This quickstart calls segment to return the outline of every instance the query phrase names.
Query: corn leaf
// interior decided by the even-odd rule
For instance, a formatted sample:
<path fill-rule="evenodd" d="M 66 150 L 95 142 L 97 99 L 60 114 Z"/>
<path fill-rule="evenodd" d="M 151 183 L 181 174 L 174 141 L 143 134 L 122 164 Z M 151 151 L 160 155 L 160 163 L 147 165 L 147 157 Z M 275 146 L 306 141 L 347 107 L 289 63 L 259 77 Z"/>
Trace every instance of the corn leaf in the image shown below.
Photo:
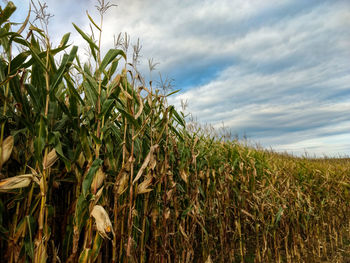
<path fill-rule="evenodd" d="M 126 59 L 126 55 L 125 54 L 122 50 L 116 49 L 110 49 L 107 53 L 103 59 L 99 68 L 99 72 L 102 73 L 104 73 L 103 72 L 107 66 L 109 64 L 119 55 L 120 55 Z"/>
<path fill-rule="evenodd" d="M 98 47 L 89 36 L 84 33 L 80 28 L 73 23 L 72 23 L 74 27 L 83 38 L 87 41 L 91 48 L 91 51 L 95 50 L 94 49 L 98 50 Z"/>
<path fill-rule="evenodd" d="M 12 1 L 9 1 L 6 6 L 2 11 L 1 9 L 0 16 L 0 25 L 1 25 L 8 20 L 15 11 L 17 9 L 15 5 L 14 5 Z"/>

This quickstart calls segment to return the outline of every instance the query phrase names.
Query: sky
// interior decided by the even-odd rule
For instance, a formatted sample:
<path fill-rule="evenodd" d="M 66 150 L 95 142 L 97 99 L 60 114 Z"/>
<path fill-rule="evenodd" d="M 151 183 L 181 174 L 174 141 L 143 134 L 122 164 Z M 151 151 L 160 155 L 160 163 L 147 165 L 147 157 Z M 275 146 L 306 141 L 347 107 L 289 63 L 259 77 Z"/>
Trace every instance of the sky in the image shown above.
<path fill-rule="evenodd" d="M 139 69 L 146 77 L 150 76 L 147 65 L 150 58 L 159 63 L 151 76 L 156 81 L 160 72 L 164 79 L 171 79 L 174 90 L 181 90 L 169 98 L 169 103 L 181 109 L 181 101 L 187 102 L 186 113 L 190 113 L 200 124 L 207 124 L 219 129 L 223 126 L 232 133 L 267 148 L 300 156 L 304 155 L 322 157 L 350 156 L 350 1 L 346 0 L 155 0 L 110 0 L 110 3 L 119 5 L 108 10 L 104 19 L 102 46 L 105 51 L 113 47 L 113 35 L 117 35 L 121 32 L 127 32 L 133 44 L 139 39 L 142 46 Z M 53 42 L 58 44 L 64 33 L 72 32 L 70 41 L 84 50 L 84 42 L 74 29 L 72 22 L 89 33 L 89 21 L 86 15 L 87 10 L 98 21 L 95 5 L 97 0 L 47 0 L 48 12 L 54 15 L 49 24 L 49 30 Z M 23 21 L 29 5 L 29 1 L 17 0 L 12 2 L 19 8 L 15 18 L 17 22 Z"/>

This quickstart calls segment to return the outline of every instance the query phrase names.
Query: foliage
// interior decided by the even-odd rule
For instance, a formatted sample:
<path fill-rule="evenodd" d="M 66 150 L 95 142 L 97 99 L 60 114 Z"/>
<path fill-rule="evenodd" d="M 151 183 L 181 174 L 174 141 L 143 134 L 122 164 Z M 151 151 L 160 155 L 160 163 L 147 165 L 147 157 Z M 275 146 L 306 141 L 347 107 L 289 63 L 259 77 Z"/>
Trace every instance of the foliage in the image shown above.
<path fill-rule="evenodd" d="M 101 58 L 101 33 L 98 42 L 74 24 L 75 29 L 87 41 L 93 63 L 82 63 L 78 56 L 78 47 L 68 45 L 69 33 L 63 36 L 59 46 L 52 47 L 46 32 L 32 25 L 26 38 L 22 34 L 28 18 L 18 32 L 13 32 L 9 19 L 16 8 L 10 1 L 5 8 L 0 10 L 0 42 L 2 50 L 0 61 L 0 108 L 1 112 L 0 161 L 1 176 L 0 187 L 0 241 L 1 261 L 14 262 L 281 262 L 314 261 L 350 257 L 346 249 L 349 244 L 348 234 L 350 171 L 349 160 L 315 160 L 299 159 L 250 148 L 233 141 L 225 142 L 200 131 L 190 131 L 186 126 L 184 115 L 166 102 L 166 96 L 144 83 L 134 64 L 127 63 L 126 50 L 111 49 Z M 102 33 L 103 14 L 108 6 L 101 1 L 101 25 L 88 16 L 95 29 Z M 22 47 L 13 58 L 14 45 Z"/>

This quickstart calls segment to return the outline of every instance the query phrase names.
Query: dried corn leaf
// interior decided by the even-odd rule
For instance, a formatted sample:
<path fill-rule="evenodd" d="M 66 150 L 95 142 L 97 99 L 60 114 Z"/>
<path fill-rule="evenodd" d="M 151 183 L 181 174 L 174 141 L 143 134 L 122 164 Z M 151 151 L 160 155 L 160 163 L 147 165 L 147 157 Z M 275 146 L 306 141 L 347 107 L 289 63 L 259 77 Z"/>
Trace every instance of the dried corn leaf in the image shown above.
<path fill-rule="evenodd" d="M 142 165 L 137 174 L 132 183 L 134 184 L 142 175 L 144 171 L 153 157 L 153 152 L 157 149 L 159 145 L 157 144 L 152 146 L 151 146 L 150 150 L 145 159 Z"/>
<path fill-rule="evenodd" d="M 136 115 L 135 114 L 135 119 L 136 119 L 142 114 L 143 108 L 143 104 L 141 95 L 138 93 L 137 95 L 139 102 L 140 106 L 139 104 L 139 109 Z"/>

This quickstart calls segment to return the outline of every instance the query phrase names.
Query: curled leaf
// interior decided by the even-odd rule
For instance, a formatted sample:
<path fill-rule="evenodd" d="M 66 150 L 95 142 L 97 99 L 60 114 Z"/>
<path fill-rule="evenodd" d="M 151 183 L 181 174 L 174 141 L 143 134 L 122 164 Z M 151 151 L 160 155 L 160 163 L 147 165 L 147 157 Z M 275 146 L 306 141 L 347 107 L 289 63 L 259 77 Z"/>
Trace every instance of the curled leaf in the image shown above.
<path fill-rule="evenodd" d="M 133 181 L 133 184 L 142 176 L 143 172 L 146 168 L 151 160 L 152 156 L 153 158 L 153 152 L 160 146 L 157 144 L 152 146 L 151 146 L 150 150 L 143 163 L 136 176 Z M 153 162 L 154 161 L 150 162 L 153 163 Z"/>

